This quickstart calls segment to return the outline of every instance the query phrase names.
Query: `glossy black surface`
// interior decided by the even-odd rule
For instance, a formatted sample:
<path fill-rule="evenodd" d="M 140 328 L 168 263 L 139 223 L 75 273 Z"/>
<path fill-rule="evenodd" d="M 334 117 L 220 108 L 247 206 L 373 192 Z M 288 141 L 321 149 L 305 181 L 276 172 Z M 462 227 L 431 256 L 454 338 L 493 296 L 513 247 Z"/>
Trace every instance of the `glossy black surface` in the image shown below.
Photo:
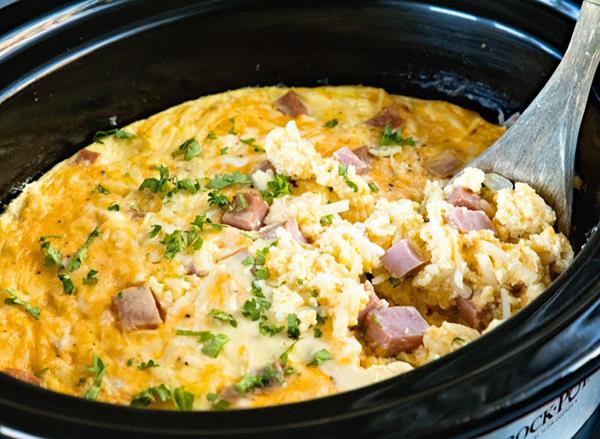
<path fill-rule="evenodd" d="M 361 84 L 385 87 L 389 92 L 449 100 L 480 112 L 491 121 L 523 109 L 548 78 L 568 40 L 575 6 L 567 1 L 554 8 L 533 0 L 379 1 L 300 1 L 208 1 L 204 2 L 136 0 L 71 4 L 68 10 L 28 24 L 28 29 L 53 21 L 41 35 L 18 41 L 23 32 L 16 24 L 48 10 L 35 2 L 20 1 L 4 15 L 5 37 L 0 36 L 0 191 L 5 202 L 15 196 L 12 187 L 40 174 L 87 143 L 94 131 L 108 127 L 108 118 L 117 115 L 119 126 L 200 95 L 251 85 Z M 217 433 L 244 436 L 276 437 L 296 435 L 333 436 L 344 430 L 349 435 L 378 437 L 402 435 L 447 437 L 482 433 L 538 406 L 599 366 L 596 352 L 600 343 L 600 271 L 596 254 L 600 237 L 595 233 L 566 274 L 542 297 L 504 325 L 456 353 L 403 376 L 359 390 L 309 402 L 265 409 L 222 413 L 147 412 L 85 401 L 34 388 L 0 375 L 0 423 L 47 436 L 122 434 L 212 436 Z M 595 193 L 600 189 L 600 177 L 596 171 L 600 163 L 600 115 L 595 97 L 585 117 L 576 167 L 586 184 L 584 191 L 576 192 L 572 239 L 578 249 L 600 217 Z"/>

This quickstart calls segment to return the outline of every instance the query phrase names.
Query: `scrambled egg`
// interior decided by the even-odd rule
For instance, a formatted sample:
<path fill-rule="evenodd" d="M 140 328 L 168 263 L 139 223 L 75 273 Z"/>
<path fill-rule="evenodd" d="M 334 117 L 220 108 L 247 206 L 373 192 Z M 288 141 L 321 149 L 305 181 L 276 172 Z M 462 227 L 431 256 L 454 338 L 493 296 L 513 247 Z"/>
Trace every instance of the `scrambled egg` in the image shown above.
<path fill-rule="evenodd" d="M 389 95 L 380 89 L 364 87 L 295 88 L 306 110 L 293 115 L 276 103 L 288 90 L 274 87 L 241 89 L 190 101 L 123 128 L 97 134 L 95 142 L 27 187 L 0 217 L 0 323 L 0 370 L 60 392 L 118 404 L 198 410 L 264 406 L 314 398 L 366 385 L 408 371 L 463 346 L 525 306 L 566 269 L 574 256 L 567 239 L 554 230 L 555 213 L 526 183 L 495 191 L 485 186 L 485 173 L 469 168 L 453 182 L 492 205 L 491 228 L 462 232 L 447 219 L 452 208 L 444 178 L 428 170 L 427 160 L 450 150 L 462 165 L 481 152 L 505 130 L 451 104 Z M 378 296 L 393 305 L 414 305 L 429 324 L 417 349 L 384 358 L 376 356 L 363 337 L 359 314 L 372 300 L 363 282 L 370 279 Z M 425 261 L 418 270 L 397 279 L 382 263 L 383 256 L 397 241 L 409 240 Z M 247 192 L 255 190 L 269 203 L 262 230 L 244 230 L 221 223 L 250 207 Z M 352 150 L 366 145 L 373 154 L 366 174 L 331 155 L 344 146 Z M 392 106 L 399 112 L 400 127 L 369 122 Z M 129 298 L 136 296 L 153 310 L 131 312 Z"/>

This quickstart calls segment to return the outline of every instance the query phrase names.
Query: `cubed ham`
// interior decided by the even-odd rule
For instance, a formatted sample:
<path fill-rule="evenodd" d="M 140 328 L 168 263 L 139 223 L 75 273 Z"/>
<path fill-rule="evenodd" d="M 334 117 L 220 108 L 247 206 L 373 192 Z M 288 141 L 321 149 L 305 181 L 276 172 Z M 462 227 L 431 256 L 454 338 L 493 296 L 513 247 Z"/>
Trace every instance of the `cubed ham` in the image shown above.
<path fill-rule="evenodd" d="M 365 307 L 359 312 L 358 319 L 359 324 L 363 323 L 365 318 L 371 310 L 381 308 L 389 306 L 386 301 L 379 298 L 376 293 L 373 286 L 370 281 L 365 281 L 363 285 L 365 289 L 369 294 L 369 300 Z"/>
<path fill-rule="evenodd" d="M 28 371 L 22 369 L 14 368 L 7 368 L 1 371 L 14 378 L 28 383 L 37 386 L 42 386 L 42 380 L 32 374 Z"/>
<path fill-rule="evenodd" d="M 401 126 L 403 122 L 400 112 L 400 107 L 396 104 L 392 104 L 384 109 L 374 117 L 365 122 L 366 124 L 374 127 L 383 128 L 387 125 L 389 125 L 393 128 L 397 128 Z"/>
<path fill-rule="evenodd" d="M 369 151 L 368 146 L 364 145 L 353 150 L 352 151 L 358 158 L 370 168 L 372 164 L 373 160 L 373 156 L 372 155 Z"/>
<path fill-rule="evenodd" d="M 397 242 L 385 252 L 382 258 L 382 262 L 385 268 L 394 276 L 400 278 L 412 273 L 422 267 L 426 262 L 417 249 L 407 240 L 404 239 Z"/>
<path fill-rule="evenodd" d="M 95 162 L 98 158 L 100 155 L 100 153 L 85 148 L 81 150 L 80 150 L 77 155 L 75 159 L 75 163 L 82 164 L 91 164 Z"/>
<path fill-rule="evenodd" d="M 459 296 L 456 300 L 456 305 L 460 316 L 467 325 L 475 329 L 481 330 L 488 325 L 491 319 L 491 315 L 487 309 L 480 308 L 470 299 L 465 299 Z"/>
<path fill-rule="evenodd" d="M 307 242 L 305 238 L 300 230 L 298 225 L 295 219 L 291 218 L 286 220 L 283 224 L 283 228 L 289 232 L 293 239 L 300 243 L 305 243 Z"/>
<path fill-rule="evenodd" d="M 270 161 L 269 160 L 265 160 L 260 162 L 259 162 L 254 170 L 255 171 L 260 170 L 265 172 L 269 170 L 273 171 L 274 174 L 276 171 L 274 167 Z"/>
<path fill-rule="evenodd" d="M 279 228 L 283 228 L 288 231 L 294 240 L 301 243 L 306 243 L 307 241 L 300 230 L 298 225 L 295 219 L 291 218 L 281 223 L 277 223 L 268 225 L 260 229 L 260 236 L 265 239 L 275 239 L 277 236 L 276 232 Z"/>
<path fill-rule="evenodd" d="M 451 150 L 445 150 L 435 156 L 424 159 L 423 167 L 432 175 L 441 178 L 445 178 L 453 176 L 461 169 L 462 165 L 461 161 L 458 158 Z"/>
<path fill-rule="evenodd" d="M 494 208 L 489 202 L 470 190 L 459 186 L 453 188 L 449 195 L 447 197 L 447 201 L 451 204 L 457 207 L 464 207 L 470 210 L 478 211 L 476 210 L 484 211 L 489 217 L 493 217 L 494 213 Z"/>
<path fill-rule="evenodd" d="M 299 95 L 293 91 L 289 91 L 275 101 L 275 105 L 276 109 L 282 113 L 290 116 L 295 118 L 295 117 L 308 114 L 307 108 L 302 101 Z"/>
<path fill-rule="evenodd" d="M 250 192 L 240 193 L 235 195 L 233 201 L 233 209 L 223 214 L 222 223 L 244 230 L 253 231 L 260 229 L 269 210 L 269 206 L 258 193 Z"/>
<path fill-rule="evenodd" d="M 119 325 L 123 331 L 129 331 L 143 329 L 156 329 L 163 321 L 161 315 L 160 308 L 151 290 L 148 286 L 141 286 L 127 288 L 113 297 L 112 302 L 117 318 Z"/>
<path fill-rule="evenodd" d="M 333 156 L 343 164 L 347 166 L 351 165 L 355 167 L 357 174 L 362 174 L 368 171 L 368 165 L 361 160 L 353 151 L 346 147 L 342 147 L 333 153 Z"/>
<path fill-rule="evenodd" d="M 408 352 L 414 350 L 422 344 L 423 334 L 429 325 L 414 306 L 394 306 L 386 308 L 379 308 L 371 311 L 367 316 L 365 322 L 365 336 L 369 345 L 378 356 L 394 356 L 401 352 Z"/>
<path fill-rule="evenodd" d="M 479 210 L 474 211 L 463 207 L 454 207 L 445 214 L 445 218 L 448 223 L 457 229 L 462 233 L 466 233 L 472 231 L 488 229 L 494 231 L 493 225 L 486 213 Z"/>

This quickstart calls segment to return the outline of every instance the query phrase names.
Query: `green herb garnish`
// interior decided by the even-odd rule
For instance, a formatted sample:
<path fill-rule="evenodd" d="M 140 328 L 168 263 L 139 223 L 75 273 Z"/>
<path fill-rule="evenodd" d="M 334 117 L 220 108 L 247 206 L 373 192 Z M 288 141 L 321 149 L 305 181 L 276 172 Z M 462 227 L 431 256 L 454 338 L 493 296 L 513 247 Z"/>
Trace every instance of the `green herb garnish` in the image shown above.
<path fill-rule="evenodd" d="M 325 349 L 321 349 L 314 354 L 314 359 L 309 364 L 309 366 L 318 366 L 322 364 L 327 361 L 332 359 L 330 352 Z"/>
<path fill-rule="evenodd" d="M 93 353 L 92 360 L 92 364 L 86 367 L 87 371 L 95 375 L 94 381 L 91 387 L 87 391 L 84 395 L 85 399 L 96 400 L 98 396 L 105 372 L 106 372 L 106 367 L 101 358 L 94 354 Z"/>
<path fill-rule="evenodd" d="M 202 352 L 206 355 L 212 358 L 216 358 L 219 354 L 226 343 L 230 342 L 230 338 L 224 334 L 214 334 L 209 331 L 200 331 L 180 330 L 176 330 L 176 335 L 191 336 L 198 337 L 200 342 L 203 343 Z"/>
<path fill-rule="evenodd" d="M 146 362 L 142 362 L 138 365 L 137 369 L 140 370 L 146 370 L 150 368 L 153 368 L 160 367 L 160 364 L 152 359 L 150 359 L 150 360 Z"/>
<path fill-rule="evenodd" d="M 209 316 L 217 320 L 228 323 L 234 328 L 238 326 L 238 322 L 237 321 L 232 314 L 226 313 L 222 311 L 215 309 L 214 309 L 210 311 Z"/>
<path fill-rule="evenodd" d="M 40 246 L 42 253 L 44 257 L 44 265 L 49 267 L 56 266 L 60 269 L 64 268 L 64 265 L 62 261 L 62 257 L 59 251 L 52 246 L 50 242 L 46 240 L 48 237 L 42 237 Z"/>
<path fill-rule="evenodd" d="M 381 137 L 380 144 L 382 146 L 403 145 L 414 146 L 416 143 L 412 137 L 403 138 L 402 135 L 401 129 L 393 130 L 391 124 L 386 124 Z"/>
<path fill-rule="evenodd" d="M 100 184 L 96 186 L 96 187 L 92 192 L 101 194 L 106 195 L 110 194 L 110 191 L 101 185 Z"/>
<path fill-rule="evenodd" d="M 82 246 L 76 251 L 71 260 L 68 267 L 70 272 L 73 272 L 80 268 L 81 264 L 84 262 L 87 257 L 87 253 L 88 249 L 93 242 L 99 235 L 99 230 L 97 226 L 90 234 Z"/>
<path fill-rule="evenodd" d="M 175 157 L 181 154 L 185 155 L 184 156 L 184 160 L 189 161 L 193 158 L 201 154 L 201 146 L 194 137 L 192 137 L 181 144 L 177 150 L 171 156 Z"/>
<path fill-rule="evenodd" d="M 331 214 L 327 215 L 326 215 L 320 218 L 320 224 L 324 226 L 329 225 L 331 225 L 333 221 L 333 215 Z"/>
<path fill-rule="evenodd" d="M 230 405 L 229 401 L 226 400 L 221 398 L 215 393 L 210 392 L 206 396 L 207 400 L 211 403 L 211 406 L 213 410 L 223 410 L 227 409 Z"/>
<path fill-rule="evenodd" d="M 338 120 L 334 118 L 335 119 L 328 120 L 324 125 L 324 127 L 329 128 L 333 128 L 338 125 Z"/>
<path fill-rule="evenodd" d="M 292 187 L 289 179 L 286 175 L 280 174 L 275 174 L 274 178 L 267 183 L 267 190 L 261 192 L 262 197 L 270 204 L 272 203 L 274 199 L 280 197 L 284 195 L 291 194 L 291 189 Z"/>
<path fill-rule="evenodd" d="M 120 211 L 120 207 L 119 204 L 115 203 L 111 203 L 107 208 L 108 211 Z"/>
<path fill-rule="evenodd" d="M 87 274 L 83 281 L 82 281 L 84 285 L 87 285 L 96 284 L 98 281 L 97 275 L 98 273 L 95 269 L 90 269 Z"/>
<path fill-rule="evenodd" d="M 9 305 L 13 305 L 22 306 L 25 311 L 29 314 L 36 320 L 40 320 L 39 319 L 41 312 L 40 308 L 32 306 L 30 303 L 18 297 L 16 291 L 8 288 L 3 290 L 3 293 L 9 297 L 4 299 L 4 303 Z"/>
<path fill-rule="evenodd" d="M 72 295 L 75 289 L 74 284 L 70 276 L 65 274 L 59 274 L 58 277 L 61 282 L 62 282 L 63 286 L 64 293 L 68 295 Z"/>
<path fill-rule="evenodd" d="M 288 337 L 294 339 L 298 339 L 300 335 L 299 323 L 300 323 L 298 316 L 296 314 L 290 313 L 287 317 L 287 333 Z"/>
<path fill-rule="evenodd" d="M 238 184 L 243 185 L 248 185 L 252 184 L 252 179 L 248 175 L 240 173 L 239 171 L 235 171 L 230 174 L 223 174 L 217 175 L 208 181 L 207 188 L 212 189 L 222 189 L 232 185 Z"/>
<path fill-rule="evenodd" d="M 130 139 L 135 137 L 134 134 L 124 130 L 115 128 L 110 130 L 104 131 L 98 131 L 94 134 L 93 138 L 93 142 L 98 143 L 103 143 L 101 139 L 109 136 L 113 136 L 118 139 Z"/>
<path fill-rule="evenodd" d="M 149 233 L 150 238 L 153 238 L 157 236 L 160 232 L 162 228 L 162 226 L 160 225 L 153 225 L 151 229 L 150 235 Z"/>

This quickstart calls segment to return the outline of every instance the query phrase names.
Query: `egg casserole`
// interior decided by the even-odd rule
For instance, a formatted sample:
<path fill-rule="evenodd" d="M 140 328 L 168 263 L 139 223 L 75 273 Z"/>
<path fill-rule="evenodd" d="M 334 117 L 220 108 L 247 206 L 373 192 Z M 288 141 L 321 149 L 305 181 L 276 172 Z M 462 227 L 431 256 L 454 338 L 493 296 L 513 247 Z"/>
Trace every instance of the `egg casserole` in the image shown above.
<path fill-rule="evenodd" d="M 0 371 L 58 392 L 116 404 L 179 410 L 217 410 L 265 406 L 309 399 L 356 388 L 406 372 L 459 348 L 516 313 L 542 292 L 570 263 L 574 255 L 568 240 L 552 227 L 557 215 L 531 187 L 468 167 L 448 186 L 446 181 L 499 137 L 506 129 L 452 104 L 391 95 L 380 89 L 358 86 L 308 88 L 244 88 L 187 102 L 125 127 L 96 133 L 93 143 L 27 186 L 0 217 Z"/>

